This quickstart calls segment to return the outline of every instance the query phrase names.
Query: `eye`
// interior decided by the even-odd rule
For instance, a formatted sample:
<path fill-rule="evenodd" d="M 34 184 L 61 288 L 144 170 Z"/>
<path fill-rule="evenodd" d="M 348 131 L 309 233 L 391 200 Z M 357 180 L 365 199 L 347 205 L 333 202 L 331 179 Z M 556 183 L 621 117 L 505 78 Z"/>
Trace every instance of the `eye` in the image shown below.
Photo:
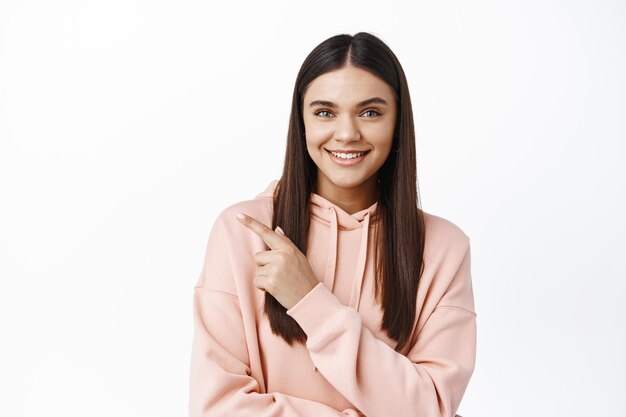
<path fill-rule="evenodd" d="M 367 110 L 363 113 L 368 113 L 372 112 L 376 114 L 373 116 L 369 116 L 371 117 L 375 117 L 381 115 L 381 113 L 376 110 L 372 109 L 368 109 L 370 110 Z"/>
<path fill-rule="evenodd" d="M 324 113 L 328 113 L 330 114 L 331 112 L 327 110 L 319 110 L 314 113 L 314 114 L 319 116 L 322 117 L 326 117 L 328 116 L 323 116 L 320 114 Z"/>
<path fill-rule="evenodd" d="M 328 110 L 323 109 L 315 112 L 314 114 L 321 117 L 325 118 L 330 117 L 331 114 L 332 116 L 332 112 Z M 371 118 L 376 117 L 381 115 L 381 113 L 374 109 L 368 109 L 362 114 L 365 114 L 370 113 L 371 115 L 366 117 Z"/>

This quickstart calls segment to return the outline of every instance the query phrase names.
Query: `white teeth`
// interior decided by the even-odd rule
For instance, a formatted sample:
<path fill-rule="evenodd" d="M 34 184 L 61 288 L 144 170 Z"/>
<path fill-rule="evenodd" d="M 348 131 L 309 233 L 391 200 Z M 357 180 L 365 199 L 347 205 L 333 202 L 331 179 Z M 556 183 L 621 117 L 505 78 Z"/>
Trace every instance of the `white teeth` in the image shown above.
<path fill-rule="evenodd" d="M 365 152 L 353 153 L 340 153 L 330 152 L 335 156 L 344 159 L 351 159 L 359 157 L 363 155 L 364 155 Z"/>

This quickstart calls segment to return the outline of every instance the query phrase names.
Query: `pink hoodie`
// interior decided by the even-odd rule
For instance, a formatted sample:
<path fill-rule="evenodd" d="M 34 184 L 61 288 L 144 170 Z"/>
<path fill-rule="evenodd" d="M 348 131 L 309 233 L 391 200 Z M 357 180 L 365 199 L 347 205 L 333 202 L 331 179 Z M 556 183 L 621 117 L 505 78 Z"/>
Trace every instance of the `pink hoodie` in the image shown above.
<path fill-rule="evenodd" d="M 194 289 L 193 310 L 195 329 L 191 353 L 189 417 L 328 417 L 332 416 L 401 417 L 451 417 L 455 415 L 474 369 L 476 350 L 476 317 L 471 279 L 469 238 L 460 228 L 446 219 L 426 213 L 425 268 L 418 287 L 416 319 L 408 346 L 401 353 L 394 350 L 395 342 L 378 328 L 383 313 L 374 298 L 373 253 L 373 228 L 377 204 L 351 215 L 318 194 L 311 194 L 311 221 L 307 256 L 320 283 L 287 312 L 307 334 L 306 346 L 296 343 L 291 347 L 281 338 L 273 334 L 263 310 L 264 292 L 254 287 L 252 277 L 256 269 L 253 254 L 267 249 L 262 239 L 238 221 L 235 215 L 239 210 L 271 227 L 272 193 L 277 183 L 275 179 L 254 199 L 230 205 L 219 214 L 210 232 L 202 270 Z"/>

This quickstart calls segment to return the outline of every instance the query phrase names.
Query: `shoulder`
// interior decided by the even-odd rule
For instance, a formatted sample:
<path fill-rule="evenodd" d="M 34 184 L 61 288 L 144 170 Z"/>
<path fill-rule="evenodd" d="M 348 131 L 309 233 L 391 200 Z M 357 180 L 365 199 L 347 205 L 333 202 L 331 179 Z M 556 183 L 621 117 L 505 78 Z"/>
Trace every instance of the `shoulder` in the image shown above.
<path fill-rule="evenodd" d="M 433 260 L 437 258 L 444 259 L 459 258 L 463 258 L 469 249 L 470 239 L 469 237 L 460 226 L 448 219 L 422 210 L 424 218 L 425 234 L 425 258 L 429 258 Z"/>
<path fill-rule="evenodd" d="M 448 219 L 422 210 L 424 217 L 427 236 L 430 232 L 431 235 L 446 239 L 459 240 L 469 240 L 469 237 L 460 226 Z"/>

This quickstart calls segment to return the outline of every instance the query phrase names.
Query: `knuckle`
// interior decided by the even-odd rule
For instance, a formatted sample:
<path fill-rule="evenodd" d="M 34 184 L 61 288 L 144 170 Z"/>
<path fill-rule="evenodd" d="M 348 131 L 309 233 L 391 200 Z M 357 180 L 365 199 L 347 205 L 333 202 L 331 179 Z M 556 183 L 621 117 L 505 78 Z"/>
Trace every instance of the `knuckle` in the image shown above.
<path fill-rule="evenodd" d="M 274 279 L 272 276 L 268 276 L 265 281 L 264 284 L 265 288 L 270 291 L 273 291 L 275 285 L 274 284 Z"/>

